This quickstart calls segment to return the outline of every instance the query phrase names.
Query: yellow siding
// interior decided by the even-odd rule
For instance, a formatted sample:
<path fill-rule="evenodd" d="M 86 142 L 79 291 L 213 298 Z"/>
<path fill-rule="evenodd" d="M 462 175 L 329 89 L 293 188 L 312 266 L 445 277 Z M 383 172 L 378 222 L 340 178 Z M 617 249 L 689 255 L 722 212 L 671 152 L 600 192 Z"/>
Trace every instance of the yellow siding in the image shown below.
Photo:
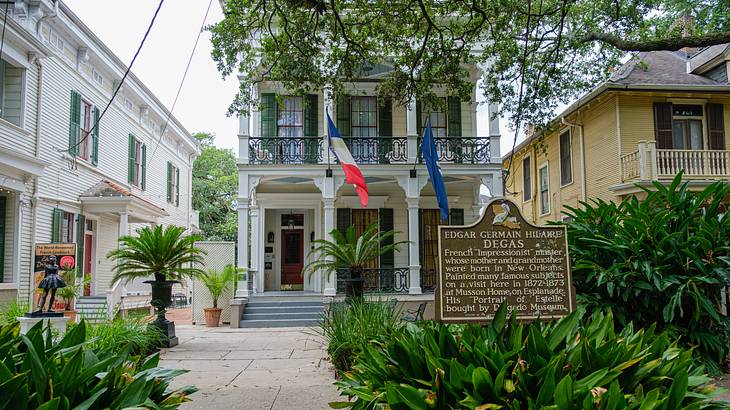
<path fill-rule="evenodd" d="M 645 95 L 619 95 L 620 126 L 621 140 L 621 155 L 625 155 L 637 150 L 639 141 L 650 141 L 655 139 L 653 111 L 653 106 L 654 100 L 651 96 Z"/>
<path fill-rule="evenodd" d="M 618 150 L 618 142 L 616 132 L 616 122 L 615 99 L 611 97 L 590 107 L 581 121 L 584 125 L 586 177 L 586 191 L 588 199 L 618 200 L 618 197 L 608 188 L 621 182 L 621 174 Z"/>

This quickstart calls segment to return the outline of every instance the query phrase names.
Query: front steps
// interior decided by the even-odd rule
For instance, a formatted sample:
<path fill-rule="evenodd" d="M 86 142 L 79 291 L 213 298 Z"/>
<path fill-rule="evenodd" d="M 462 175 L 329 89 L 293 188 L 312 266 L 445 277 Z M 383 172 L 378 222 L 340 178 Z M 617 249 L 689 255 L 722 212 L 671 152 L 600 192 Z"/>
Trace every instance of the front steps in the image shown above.
<path fill-rule="evenodd" d="M 108 312 L 107 311 L 107 300 L 105 296 L 81 296 L 77 298 L 75 306 L 79 320 L 83 318 L 86 322 L 93 323 L 101 322 L 107 319 Z"/>
<path fill-rule="evenodd" d="M 288 327 L 309 327 L 318 325 L 324 310 L 324 305 L 321 299 L 313 299 L 293 298 L 288 300 L 284 299 L 279 299 L 257 298 L 253 297 L 246 305 L 240 321 L 240 328 L 247 328 Z"/>

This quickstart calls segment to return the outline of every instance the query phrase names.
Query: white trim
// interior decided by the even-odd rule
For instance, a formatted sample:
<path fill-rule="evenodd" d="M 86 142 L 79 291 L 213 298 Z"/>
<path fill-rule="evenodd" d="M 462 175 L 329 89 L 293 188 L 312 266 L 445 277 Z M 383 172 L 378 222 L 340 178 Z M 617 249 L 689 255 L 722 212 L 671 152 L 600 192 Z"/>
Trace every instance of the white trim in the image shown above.
<path fill-rule="evenodd" d="M 569 186 L 574 183 L 575 176 L 573 160 L 573 146 L 572 141 L 573 137 L 572 128 L 570 127 L 564 127 L 558 134 L 558 149 L 559 175 L 560 179 L 559 183 L 561 188 Z M 562 182 L 563 178 L 562 172 L 563 172 L 561 149 L 562 147 L 562 141 L 561 136 L 566 132 L 568 132 L 568 145 L 570 150 L 569 155 L 569 159 L 571 173 L 570 174 L 570 181 L 565 183 Z"/>
<path fill-rule="evenodd" d="M 537 169 L 537 182 L 538 208 L 538 215 L 541 216 L 549 215 L 551 212 L 551 196 L 550 183 L 549 160 L 541 164 Z M 547 192 L 548 196 L 547 203 L 547 211 L 543 212 L 543 205 L 540 176 L 541 169 L 546 169 Z"/>
<path fill-rule="evenodd" d="M 362 208 L 360 202 L 359 197 L 355 196 L 341 196 L 335 200 L 335 207 L 345 208 L 362 209 L 374 209 L 385 208 L 385 204 L 388 200 L 390 196 L 369 196 L 369 200 L 366 208 Z"/>

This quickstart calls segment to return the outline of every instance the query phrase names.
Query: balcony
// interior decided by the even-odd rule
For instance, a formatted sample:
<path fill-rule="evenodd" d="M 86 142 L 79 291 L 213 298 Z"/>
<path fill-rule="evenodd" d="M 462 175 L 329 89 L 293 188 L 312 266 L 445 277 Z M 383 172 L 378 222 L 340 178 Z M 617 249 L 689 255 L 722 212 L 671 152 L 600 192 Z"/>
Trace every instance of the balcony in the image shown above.
<path fill-rule="evenodd" d="M 327 150 L 327 137 L 242 137 L 241 143 L 245 144 L 244 138 L 248 140 L 247 149 L 242 150 L 239 154 L 241 158 L 248 158 L 248 163 L 273 165 L 286 164 L 324 164 L 335 161 L 334 155 Z M 420 147 L 422 138 L 382 136 L 378 137 L 347 137 L 343 138 L 356 162 L 361 165 L 376 164 L 411 164 L 423 162 Z M 444 137 L 435 139 L 438 162 L 450 164 L 486 164 L 491 162 L 491 137 Z"/>
<path fill-rule="evenodd" d="M 726 178 L 730 178 L 730 151 L 724 150 L 695 150 L 657 149 L 654 141 L 640 142 L 637 150 L 621 157 L 621 175 L 623 183 L 644 180 L 672 179 L 680 172 L 684 172 L 684 179 L 699 180 Z"/>

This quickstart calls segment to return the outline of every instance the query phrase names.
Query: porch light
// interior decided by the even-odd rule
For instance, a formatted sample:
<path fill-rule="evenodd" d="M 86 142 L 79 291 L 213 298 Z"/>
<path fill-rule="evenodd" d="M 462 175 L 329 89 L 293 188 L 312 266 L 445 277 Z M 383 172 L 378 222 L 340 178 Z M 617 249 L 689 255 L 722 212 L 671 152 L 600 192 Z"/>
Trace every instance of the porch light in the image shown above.
<path fill-rule="evenodd" d="M 269 231 L 267 235 L 267 242 L 269 243 L 273 243 L 274 241 L 274 232 Z"/>
<path fill-rule="evenodd" d="M 288 221 L 288 228 L 289 230 L 293 230 L 295 225 L 295 223 L 293 215 L 293 211 L 290 211 L 290 215 Z"/>

